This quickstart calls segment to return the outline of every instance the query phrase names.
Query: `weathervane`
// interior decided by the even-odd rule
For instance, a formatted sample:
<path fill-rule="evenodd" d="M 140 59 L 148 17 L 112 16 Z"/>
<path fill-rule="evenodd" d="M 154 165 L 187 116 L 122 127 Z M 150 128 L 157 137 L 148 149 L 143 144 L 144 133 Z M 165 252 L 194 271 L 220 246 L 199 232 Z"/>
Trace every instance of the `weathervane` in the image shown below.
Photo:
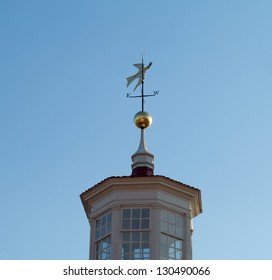
<path fill-rule="evenodd" d="M 142 59 L 142 63 L 134 64 L 133 64 L 137 69 L 138 67 L 138 72 L 135 74 L 127 78 L 127 88 L 134 80 L 138 79 L 138 81 L 133 91 L 135 91 L 140 84 L 142 85 L 141 90 L 141 95 L 133 96 L 129 93 L 127 93 L 127 97 L 130 98 L 136 98 L 141 97 L 142 101 L 142 111 L 144 111 L 144 97 L 148 97 L 157 95 L 160 92 L 158 91 L 153 91 L 153 94 L 144 95 L 144 86 L 145 72 L 152 66 L 152 62 L 151 62 L 146 66 L 144 65 L 143 58 Z"/>
<path fill-rule="evenodd" d="M 153 94 L 144 94 L 144 86 L 145 72 L 151 67 L 152 63 L 151 61 L 147 66 L 145 66 L 143 60 L 143 56 L 142 59 L 142 63 L 134 64 L 133 64 L 137 69 L 138 67 L 138 72 L 135 74 L 127 78 L 127 88 L 134 80 L 138 79 L 138 81 L 134 89 L 134 92 L 140 84 L 142 85 L 141 90 L 141 95 L 134 96 L 129 93 L 128 92 L 127 97 L 132 98 L 136 98 L 141 97 L 142 103 L 142 110 L 135 115 L 134 118 L 135 125 L 143 131 L 144 129 L 149 127 L 150 126 L 152 122 L 152 118 L 150 114 L 149 113 L 144 111 L 144 97 L 154 96 L 158 94 L 160 92 L 158 91 L 153 91 Z"/>

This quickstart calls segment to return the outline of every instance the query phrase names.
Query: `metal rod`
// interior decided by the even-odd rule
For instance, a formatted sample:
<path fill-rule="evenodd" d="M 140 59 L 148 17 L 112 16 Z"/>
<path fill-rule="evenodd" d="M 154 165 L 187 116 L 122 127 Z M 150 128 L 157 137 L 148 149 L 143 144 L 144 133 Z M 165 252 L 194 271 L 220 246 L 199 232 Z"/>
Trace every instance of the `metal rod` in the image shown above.
<path fill-rule="evenodd" d="M 142 57 L 142 111 L 144 111 L 144 69 L 143 54 Z"/>

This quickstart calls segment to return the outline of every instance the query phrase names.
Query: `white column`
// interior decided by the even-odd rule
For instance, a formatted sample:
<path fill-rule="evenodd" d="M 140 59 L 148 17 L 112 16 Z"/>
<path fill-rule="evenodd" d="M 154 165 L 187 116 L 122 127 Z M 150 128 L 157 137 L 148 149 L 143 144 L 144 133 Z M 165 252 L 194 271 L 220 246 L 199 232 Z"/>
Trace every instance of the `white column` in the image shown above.
<path fill-rule="evenodd" d="M 119 206 L 112 208 L 112 227 L 111 240 L 112 252 L 111 259 L 114 260 L 120 260 L 121 258 L 121 232 L 120 234 L 121 228 L 121 222 L 120 215 L 121 217 L 120 210 L 120 206 Z"/>
<path fill-rule="evenodd" d="M 151 230 L 150 245 L 151 252 L 150 259 L 155 260 L 159 260 L 160 258 L 160 249 L 161 243 L 160 238 L 161 226 L 160 228 L 161 222 L 160 206 L 153 205 L 151 209 L 151 222 L 150 226 Z"/>
<path fill-rule="evenodd" d="M 94 260 L 95 258 L 95 220 L 94 218 L 90 218 L 89 220 L 90 226 L 90 241 L 89 258 L 90 260 Z"/>
<path fill-rule="evenodd" d="M 184 214 L 185 222 L 185 237 L 183 247 L 183 259 L 190 260 L 192 259 L 192 255 L 191 230 L 191 213 L 186 213 Z"/>

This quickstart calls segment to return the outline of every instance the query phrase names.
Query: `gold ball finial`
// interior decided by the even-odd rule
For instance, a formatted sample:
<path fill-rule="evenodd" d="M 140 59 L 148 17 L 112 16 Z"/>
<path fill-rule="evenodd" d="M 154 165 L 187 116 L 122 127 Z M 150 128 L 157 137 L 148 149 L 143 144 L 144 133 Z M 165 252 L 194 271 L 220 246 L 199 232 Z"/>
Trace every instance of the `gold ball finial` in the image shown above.
<path fill-rule="evenodd" d="M 137 127 L 141 129 L 143 129 L 147 128 L 151 125 L 152 121 L 152 117 L 151 116 L 148 112 L 144 111 L 141 111 L 137 113 L 134 117 L 134 122 Z"/>

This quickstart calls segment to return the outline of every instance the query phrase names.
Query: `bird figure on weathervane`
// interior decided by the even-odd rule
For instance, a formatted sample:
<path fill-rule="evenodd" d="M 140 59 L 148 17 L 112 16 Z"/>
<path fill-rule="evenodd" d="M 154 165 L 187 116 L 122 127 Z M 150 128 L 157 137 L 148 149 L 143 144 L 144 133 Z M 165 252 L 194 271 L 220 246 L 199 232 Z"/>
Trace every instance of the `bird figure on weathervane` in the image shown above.
<path fill-rule="evenodd" d="M 131 76 L 127 78 L 127 87 L 136 79 L 138 79 L 138 81 L 134 89 L 134 92 L 138 86 L 142 83 L 143 83 L 144 79 L 144 75 L 146 71 L 146 70 L 150 68 L 152 64 L 152 62 L 151 62 L 146 66 L 145 67 L 143 63 L 133 64 L 134 66 L 138 68 L 138 72 L 136 74 Z"/>

